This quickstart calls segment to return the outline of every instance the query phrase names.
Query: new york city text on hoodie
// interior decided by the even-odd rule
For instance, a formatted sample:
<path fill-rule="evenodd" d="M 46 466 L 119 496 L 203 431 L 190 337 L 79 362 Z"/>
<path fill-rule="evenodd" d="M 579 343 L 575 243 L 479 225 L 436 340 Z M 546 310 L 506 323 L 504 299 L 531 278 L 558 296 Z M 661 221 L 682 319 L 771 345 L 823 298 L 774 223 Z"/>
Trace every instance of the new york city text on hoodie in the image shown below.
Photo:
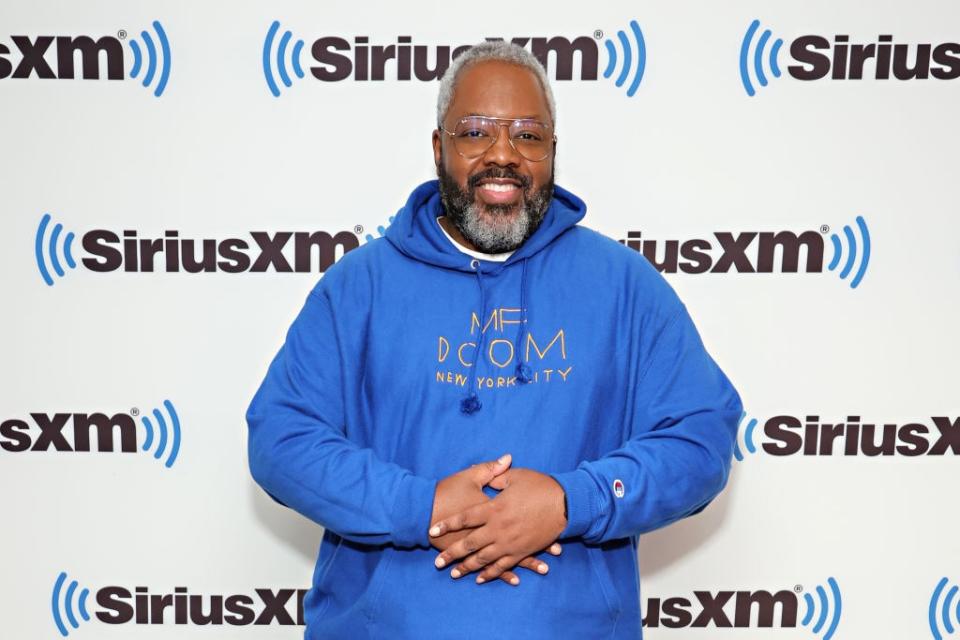
<path fill-rule="evenodd" d="M 415 189 L 382 238 L 351 252 L 329 270 L 310 293 L 247 412 L 252 477 L 274 498 L 326 528 L 305 607 L 306 638 L 640 638 L 641 628 L 637 536 L 700 511 L 719 493 L 727 481 L 741 404 L 738 393 L 705 350 L 689 315 L 670 286 L 641 255 L 576 223 L 585 215 L 584 201 L 558 186 L 541 227 L 503 263 L 473 260 L 450 244 L 435 220 L 442 212 L 436 180 Z M 543 577 L 523 570 L 518 587 L 496 580 L 478 586 L 471 576 L 456 581 L 435 566 L 428 535 L 436 481 L 480 461 L 492 460 L 509 451 L 515 466 L 550 474 L 565 489 L 569 521 L 561 536 L 563 555 L 549 556 L 550 572 Z"/>

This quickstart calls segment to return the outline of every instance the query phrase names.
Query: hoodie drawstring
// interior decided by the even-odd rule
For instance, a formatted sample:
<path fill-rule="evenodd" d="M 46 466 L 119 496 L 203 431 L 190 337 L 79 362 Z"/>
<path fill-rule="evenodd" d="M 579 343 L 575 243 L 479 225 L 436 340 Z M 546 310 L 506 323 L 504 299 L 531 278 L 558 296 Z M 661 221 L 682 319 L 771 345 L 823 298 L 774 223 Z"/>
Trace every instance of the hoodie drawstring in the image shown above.
<path fill-rule="evenodd" d="M 522 262 L 521 289 L 520 303 L 521 311 L 521 320 L 519 324 L 514 353 L 517 360 L 515 371 L 517 382 L 522 384 L 526 384 L 532 381 L 531 370 L 529 366 L 522 361 L 521 350 L 526 330 L 527 319 L 526 300 L 527 276 L 527 267 L 528 259 L 524 258 Z"/>
<path fill-rule="evenodd" d="M 478 339 L 474 358 L 468 379 L 467 395 L 461 401 L 460 409 L 462 413 L 470 415 L 481 409 L 482 405 L 474 388 L 476 380 L 476 373 L 481 357 L 485 335 L 483 324 L 485 317 L 485 296 L 479 260 L 473 259 L 470 264 L 475 272 L 480 293 L 480 311 L 478 331 L 480 335 Z"/>
<path fill-rule="evenodd" d="M 480 293 L 479 337 L 476 348 L 475 355 L 468 378 L 467 395 L 461 399 L 460 409 L 462 413 L 470 415 L 481 409 L 482 405 L 475 389 L 476 379 L 476 371 L 481 360 L 486 334 L 483 326 L 486 316 L 485 292 L 482 279 L 482 273 L 479 261 L 475 259 L 470 264 L 475 272 Z M 527 266 L 528 259 L 524 257 L 521 267 L 521 315 L 514 350 L 514 355 L 517 359 L 517 364 L 515 370 L 517 382 L 524 385 L 532 381 L 531 368 L 522 362 L 521 349 L 526 332 L 527 314 L 526 308 Z"/>

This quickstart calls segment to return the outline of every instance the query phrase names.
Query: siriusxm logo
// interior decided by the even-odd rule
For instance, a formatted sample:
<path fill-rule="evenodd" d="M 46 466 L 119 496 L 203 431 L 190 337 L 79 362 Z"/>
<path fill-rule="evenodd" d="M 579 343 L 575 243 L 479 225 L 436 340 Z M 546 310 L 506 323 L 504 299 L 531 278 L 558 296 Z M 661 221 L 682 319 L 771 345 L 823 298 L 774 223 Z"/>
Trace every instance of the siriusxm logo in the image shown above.
<path fill-rule="evenodd" d="M 369 242 L 373 240 L 377 237 L 382 237 L 385 235 L 387 227 L 395 220 L 395 216 L 389 216 L 388 221 L 386 225 L 378 225 L 376 229 L 378 236 L 373 236 L 375 235 L 369 233 L 365 235 L 365 241 Z"/>
<path fill-rule="evenodd" d="M 953 635 L 956 630 L 960 628 L 960 599 L 954 602 L 955 598 L 960 590 L 960 586 L 955 584 L 946 589 L 950 581 L 944 576 L 937 584 L 931 596 L 928 612 L 928 621 L 932 636 L 936 640 L 943 640 L 944 636 Z"/>
<path fill-rule="evenodd" d="M 739 273 L 796 273 L 800 271 L 808 273 L 822 273 L 825 260 L 825 244 L 823 236 L 831 231 L 825 224 L 819 231 L 810 230 L 797 234 L 791 231 L 769 232 L 714 232 L 714 239 L 667 240 L 662 242 L 643 238 L 641 231 L 629 231 L 626 238 L 618 241 L 643 254 L 660 272 L 697 274 L 708 273 L 727 273 L 732 269 Z M 860 284 L 868 268 L 871 255 L 871 242 L 868 228 L 863 216 L 856 216 L 856 233 L 850 225 L 844 225 L 842 236 L 836 233 L 830 234 L 832 253 L 827 269 L 846 281 L 849 276 L 849 286 L 854 289 Z M 805 264 L 800 263 L 801 248 L 805 253 Z"/>
<path fill-rule="evenodd" d="M 703 628 L 711 626 L 719 628 L 795 628 L 802 609 L 803 616 L 799 623 L 824 640 L 831 640 L 839 625 L 842 609 L 842 600 L 838 582 L 832 577 L 828 577 L 827 588 L 821 585 L 815 587 L 816 599 L 808 592 L 803 593 L 802 608 L 800 595 L 804 589 L 799 584 L 791 590 L 769 591 L 694 591 L 696 602 L 684 597 L 661 598 L 648 598 L 644 611 L 643 626 L 649 628 Z"/>
<path fill-rule="evenodd" d="M 93 451 L 93 440 L 96 439 L 96 452 L 146 453 L 162 463 L 167 468 L 171 468 L 177 459 L 181 444 L 181 422 L 174 406 L 169 400 L 163 400 L 162 409 L 156 408 L 148 415 L 140 415 L 139 409 L 133 408 L 129 414 L 121 413 L 110 415 L 103 413 L 30 413 L 31 420 L 11 419 L 0 422 L 0 449 L 13 453 L 36 452 L 87 453 Z M 144 436 L 138 450 L 136 419 L 139 415 Z"/>
<path fill-rule="evenodd" d="M 101 273 L 119 270 L 142 273 L 156 271 L 198 273 L 223 272 L 227 273 L 266 272 L 271 268 L 278 273 L 298 273 L 323 272 L 345 253 L 360 246 L 355 232 L 341 231 L 332 236 L 326 232 L 279 232 L 251 231 L 248 238 L 202 239 L 181 238 L 177 230 L 166 230 L 162 238 L 140 238 L 136 230 L 125 230 L 120 234 L 106 229 L 95 229 L 84 233 L 80 241 L 83 249 L 88 255 L 79 261 L 88 270 Z M 45 213 L 39 223 L 34 243 L 36 264 L 43 281 L 49 286 L 78 265 L 73 248 L 76 237 L 73 232 L 66 232 L 59 222 L 50 227 L 52 217 Z M 286 248 L 292 242 L 292 253 Z"/>
<path fill-rule="evenodd" d="M 51 611 L 54 624 L 62 637 L 68 637 L 70 630 L 79 629 L 81 622 L 90 622 L 93 616 L 102 623 L 115 625 L 133 623 L 140 625 L 225 625 L 238 626 L 275 624 L 285 626 L 304 625 L 303 602 L 307 589 L 254 589 L 255 596 L 243 594 L 224 595 L 218 594 L 193 594 L 185 587 L 175 587 L 173 593 L 159 594 L 150 593 L 148 587 L 138 586 L 133 590 L 120 586 L 105 586 L 95 592 L 96 609 L 91 617 L 87 602 L 91 592 L 76 580 L 68 580 L 67 572 L 61 572 L 55 580 L 51 601 Z"/>
<path fill-rule="evenodd" d="M 948 42 L 935 45 L 930 43 L 918 44 L 893 43 L 893 35 L 879 35 L 876 42 L 852 43 L 849 35 L 835 35 L 832 40 L 819 35 L 803 35 L 794 39 L 789 47 L 789 55 L 795 63 L 786 67 L 789 76 L 799 80 L 810 81 L 828 78 L 835 80 L 860 80 L 868 77 L 877 80 L 924 80 L 930 78 L 952 80 L 960 77 L 960 43 Z M 779 59 L 784 41 L 780 38 L 774 38 L 770 29 L 761 30 L 760 20 L 753 20 L 747 29 L 740 48 L 739 67 L 741 82 L 748 96 L 754 96 L 758 87 L 766 87 L 769 81 L 767 71 L 772 79 L 782 77 L 782 67 Z"/>
<path fill-rule="evenodd" d="M 353 41 L 337 36 L 325 36 L 314 40 L 308 49 L 312 64 L 308 69 L 313 77 L 323 82 L 336 82 L 351 79 L 355 81 L 413 80 L 434 81 L 442 76 L 454 58 L 470 48 L 468 44 L 458 45 L 414 44 L 412 36 L 398 36 L 395 44 L 371 44 L 369 36 L 354 36 Z M 637 21 L 630 20 L 629 31 L 619 30 L 615 39 L 605 38 L 602 30 L 593 31 L 592 36 L 581 36 L 570 39 L 562 36 L 544 37 L 525 36 L 512 38 L 511 42 L 527 48 L 540 60 L 556 80 L 597 80 L 600 73 L 600 40 L 606 53 L 606 63 L 601 74 L 632 97 L 636 93 L 643 78 L 647 57 L 644 37 Z M 295 37 L 289 29 L 280 34 L 280 21 L 274 21 L 268 28 L 262 47 L 262 67 L 268 90 L 277 98 L 281 93 L 281 87 L 291 88 L 294 80 L 306 77 L 303 60 L 305 41 Z M 486 40 L 504 40 L 489 36 Z"/>
<path fill-rule="evenodd" d="M 769 418 L 763 425 L 763 434 L 766 439 L 759 447 L 766 453 L 775 456 L 787 456 L 799 454 L 806 456 L 901 456 L 914 457 L 923 455 L 942 456 L 947 454 L 960 455 L 960 417 L 931 416 L 934 429 L 923 423 L 911 423 L 900 425 L 893 423 L 880 424 L 862 423 L 860 416 L 847 416 L 846 422 L 833 423 L 820 422 L 820 416 L 808 415 L 802 420 L 796 416 L 780 415 Z M 739 422 L 734 454 L 738 461 L 744 461 L 744 451 L 751 455 L 757 453 L 757 428 L 759 421 L 755 418 L 748 418 L 745 412 Z"/>
<path fill-rule="evenodd" d="M 153 94 L 158 98 L 164 91 L 169 79 L 171 60 L 170 44 L 165 31 L 159 21 L 152 21 L 153 33 L 146 30 L 141 31 L 139 41 L 135 36 L 127 41 L 132 58 L 129 76 L 125 76 L 125 56 L 122 41 L 127 39 L 126 31 L 120 30 L 116 37 L 104 36 L 95 40 L 89 36 L 38 36 L 32 39 L 25 35 L 14 35 L 10 37 L 20 56 L 15 67 L 9 46 L 0 43 L 0 78 L 28 79 L 34 76 L 40 79 L 76 79 L 78 53 L 80 66 L 80 78 L 87 80 L 100 79 L 103 71 L 108 80 L 122 80 L 126 77 L 140 81 L 143 87 L 153 87 Z M 55 43 L 55 55 L 51 56 L 54 64 L 47 57 L 48 51 Z"/>

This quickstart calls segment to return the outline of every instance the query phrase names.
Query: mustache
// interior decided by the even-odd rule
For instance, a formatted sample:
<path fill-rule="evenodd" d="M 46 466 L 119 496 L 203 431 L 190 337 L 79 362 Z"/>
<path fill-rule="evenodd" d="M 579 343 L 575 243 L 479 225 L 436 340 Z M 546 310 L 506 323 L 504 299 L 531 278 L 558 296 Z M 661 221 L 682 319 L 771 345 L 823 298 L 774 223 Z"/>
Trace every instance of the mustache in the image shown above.
<path fill-rule="evenodd" d="M 474 190 L 482 180 L 495 178 L 504 179 L 510 179 L 518 182 L 522 190 L 527 191 L 531 185 L 531 178 L 522 175 L 511 169 L 506 167 L 491 167 L 469 177 L 467 181 L 467 186 L 470 191 Z"/>

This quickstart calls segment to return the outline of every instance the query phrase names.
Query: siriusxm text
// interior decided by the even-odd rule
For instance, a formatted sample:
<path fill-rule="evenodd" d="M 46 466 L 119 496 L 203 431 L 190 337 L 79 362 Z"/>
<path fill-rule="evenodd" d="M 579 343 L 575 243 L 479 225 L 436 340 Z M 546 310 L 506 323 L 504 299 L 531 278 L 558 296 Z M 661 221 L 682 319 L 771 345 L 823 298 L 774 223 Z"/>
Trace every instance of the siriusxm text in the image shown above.
<path fill-rule="evenodd" d="M 62 452 L 90 452 L 95 439 L 96 451 L 105 452 L 117 451 L 130 453 L 137 452 L 137 426 L 132 416 L 120 413 L 109 416 L 103 413 L 58 413 L 54 414 L 30 413 L 31 420 L 9 419 L 0 423 L 0 448 L 12 453 L 53 451 Z"/>
<path fill-rule="evenodd" d="M 770 232 L 714 232 L 714 239 L 669 240 L 643 239 L 641 231 L 629 231 L 626 238 L 619 241 L 628 247 L 643 254 L 659 271 L 669 273 L 681 272 L 690 274 L 713 273 L 725 273 L 733 270 L 740 273 L 771 273 L 822 272 L 824 261 L 824 237 L 816 231 L 806 231 L 799 234 L 790 231 Z"/>
<path fill-rule="evenodd" d="M 90 255 L 81 260 L 86 268 L 96 272 L 109 272 L 121 269 L 126 272 L 221 272 L 230 273 L 275 271 L 280 272 L 324 272 L 342 255 L 360 245 L 355 233 L 342 230 L 334 235 L 324 231 L 308 232 L 281 232 L 251 231 L 248 238 L 202 239 L 181 238 L 178 231 L 166 230 L 162 238 L 140 238 L 135 230 L 124 230 L 121 236 L 110 230 L 96 229 L 83 234 L 82 247 Z"/>
<path fill-rule="evenodd" d="M 919 456 L 923 455 L 940 456 L 947 454 L 960 455 L 960 417 L 952 419 L 945 416 L 932 416 L 933 428 L 921 423 L 909 423 L 900 425 L 893 423 L 880 424 L 862 423 L 860 416 L 848 416 L 844 423 L 821 423 L 819 416 L 806 416 L 805 420 L 789 415 L 779 415 L 765 421 L 763 433 L 771 441 L 762 443 L 763 450 L 770 455 L 785 456 L 800 454 L 807 456 L 857 455 L 872 456 Z"/>
<path fill-rule="evenodd" d="M 312 75 L 322 81 L 333 82 L 351 79 L 358 81 L 379 81 L 388 79 L 432 81 L 441 77 L 449 66 L 451 60 L 469 49 L 471 45 L 425 45 L 413 44 L 412 36 L 398 36 L 396 44 L 371 44 L 369 36 L 355 36 L 352 41 L 338 36 L 327 36 L 316 39 L 311 46 L 312 57 L 320 65 L 311 67 Z M 585 36 L 570 39 L 557 36 L 553 37 L 516 37 L 510 41 L 529 49 L 558 80 L 597 80 L 599 65 L 599 50 L 595 39 Z M 487 40 L 502 40 L 502 38 L 487 38 Z M 573 73 L 576 67 L 580 73 Z"/>
<path fill-rule="evenodd" d="M 7 45 L 0 43 L 0 78 L 26 79 L 32 76 L 42 79 L 73 79 L 77 77 L 77 58 L 79 57 L 80 76 L 84 79 L 99 79 L 101 75 L 101 60 L 105 62 L 105 78 L 112 80 L 124 80 L 124 51 L 121 41 L 108 35 L 95 40 L 88 36 L 59 36 L 43 35 L 32 38 L 24 35 L 12 35 L 11 39 L 20 56 L 18 61 Z M 49 57 L 55 62 L 52 66 L 46 56 L 52 46 L 56 54 Z"/>
<path fill-rule="evenodd" d="M 800 64 L 787 66 L 789 74 L 796 79 L 809 81 L 829 78 L 835 80 L 858 80 L 863 79 L 888 80 L 893 79 L 902 80 L 933 79 L 950 80 L 960 77 L 960 43 L 948 42 L 939 44 L 923 43 L 913 44 L 895 43 L 892 35 L 880 35 L 875 42 L 858 43 L 852 42 L 849 35 L 835 35 L 832 40 L 819 35 L 805 35 L 794 39 L 790 47 L 790 56 Z"/>
<path fill-rule="evenodd" d="M 783 628 L 796 627 L 798 610 L 798 600 L 794 591 L 782 590 L 774 593 L 767 591 L 694 591 L 695 602 L 685 597 L 657 598 L 648 598 L 644 609 L 643 626 L 649 628 L 663 627 L 667 628 L 704 627 L 712 626 L 720 628 L 769 627 L 777 626 Z"/>
<path fill-rule="evenodd" d="M 304 625 L 303 599 L 308 590 L 280 589 L 276 590 L 260 588 L 254 590 L 255 596 L 243 594 L 225 595 L 209 595 L 191 594 L 186 587 L 176 587 L 173 594 L 150 594 L 147 587 L 137 586 L 132 594 L 128 588 L 118 586 L 109 586 L 99 589 L 95 600 L 101 609 L 94 614 L 101 622 L 109 624 L 123 624 L 130 623 L 150 625 L 177 624 L 246 626 L 251 625 Z M 288 607 L 293 604 L 293 613 Z"/>

